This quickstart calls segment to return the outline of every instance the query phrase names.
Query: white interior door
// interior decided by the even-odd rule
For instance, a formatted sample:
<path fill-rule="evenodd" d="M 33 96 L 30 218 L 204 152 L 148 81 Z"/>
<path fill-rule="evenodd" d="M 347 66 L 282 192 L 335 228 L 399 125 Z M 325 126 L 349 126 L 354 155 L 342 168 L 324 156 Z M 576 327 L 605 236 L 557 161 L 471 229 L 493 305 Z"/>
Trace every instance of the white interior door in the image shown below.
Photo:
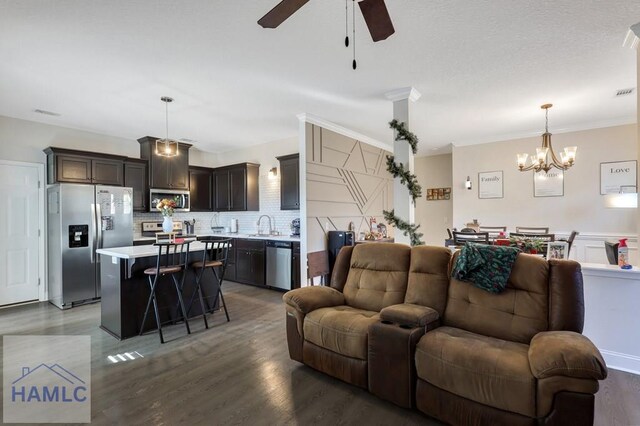
<path fill-rule="evenodd" d="M 0 305 L 10 304 L 39 299 L 38 285 L 40 256 L 39 237 L 38 233 L 40 213 L 39 192 L 39 177 L 38 168 L 33 165 L 5 164 L 0 163 L 0 199 L 3 203 L 0 207 Z"/>

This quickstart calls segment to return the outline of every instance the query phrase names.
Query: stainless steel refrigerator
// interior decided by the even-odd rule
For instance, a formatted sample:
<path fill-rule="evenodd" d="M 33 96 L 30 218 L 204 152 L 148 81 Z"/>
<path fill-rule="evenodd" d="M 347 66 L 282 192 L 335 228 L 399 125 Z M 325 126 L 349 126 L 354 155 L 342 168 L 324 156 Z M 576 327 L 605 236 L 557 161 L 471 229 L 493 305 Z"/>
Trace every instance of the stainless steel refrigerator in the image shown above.
<path fill-rule="evenodd" d="M 48 224 L 48 277 L 49 299 L 51 303 L 62 309 L 70 308 L 74 305 L 98 300 L 100 296 L 100 262 L 94 250 L 101 248 L 132 246 L 133 240 L 132 188 L 74 184 L 56 184 L 47 188 Z"/>

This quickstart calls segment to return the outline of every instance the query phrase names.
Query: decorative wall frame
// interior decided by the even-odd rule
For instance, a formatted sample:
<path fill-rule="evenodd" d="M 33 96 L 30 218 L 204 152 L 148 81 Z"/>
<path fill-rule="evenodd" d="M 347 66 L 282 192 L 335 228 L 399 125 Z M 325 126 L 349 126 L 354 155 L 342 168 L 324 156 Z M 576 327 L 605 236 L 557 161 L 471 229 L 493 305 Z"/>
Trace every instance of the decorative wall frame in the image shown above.
<path fill-rule="evenodd" d="M 534 185 L 534 197 L 559 197 L 564 196 L 564 171 L 553 169 L 548 172 L 541 171 L 539 172 L 533 173 Z"/>
<path fill-rule="evenodd" d="M 489 172 L 482 172 L 478 173 L 478 199 L 495 199 L 504 197 L 504 192 L 503 171 L 491 171 Z"/>
<path fill-rule="evenodd" d="M 427 201 L 447 200 L 451 200 L 451 188 L 450 187 L 446 188 L 428 188 L 426 192 L 426 197 Z"/>
<path fill-rule="evenodd" d="M 611 194 L 617 194 L 623 192 L 622 188 L 629 188 L 633 187 L 633 191 L 626 191 L 629 192 L 634 192 L 637 187 L 637 160 L 627 160 L 629 161 L 606 162 L 600 163 L 600 195 Z"/>

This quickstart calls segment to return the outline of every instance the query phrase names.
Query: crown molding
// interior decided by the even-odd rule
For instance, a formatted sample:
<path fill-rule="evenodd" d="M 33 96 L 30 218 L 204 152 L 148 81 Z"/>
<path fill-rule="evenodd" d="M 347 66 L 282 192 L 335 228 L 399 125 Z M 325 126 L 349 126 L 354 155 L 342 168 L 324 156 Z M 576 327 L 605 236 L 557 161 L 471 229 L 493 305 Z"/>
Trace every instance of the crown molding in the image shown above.
<path fill-rule="evenodd" d="M 306 113 L 301 113 L 296 116 L 300 122 L 303 122 L 315 125 L 342 135 L 388 151 L 393 150 L 393 146 L 382 142 L 353 130 L 347 128 L 312 114 Z"/>
<path fill-rule="evenodd" d="M 599 122 L 590 122 L 586 124 L 577 124 L 562 128 L 552 129 L 551 133 L 555 135 L 560 134 L 605 128 L 632 124 L 636 124 L 637 120 L 635 117 L 623 117 L 615 119 L 598 121 Z M 454 147 L 469 146 L 497 142 L 502 142 L 512 140 L 534 137 L 541 136 L 544 131 L 537 131 L 535 132 L 524 132 L 498 135 L 488 136 L 480 138 L 457 141 L 451 144 Z"/>
<path fill-rule="evenodd" d="M 623 44 L 624 47 L 628 47 L 632 49 L 637 49 L 640 44 L 640 22 L 631 26 L 628 31 Z"/>
<path fill-rule="evenodd" d="M 406 87 L 394 90 L 385 93 L 385 97 L 390 101 L 394 102 L 407 99 L 413 102 L 417 101 L 421 97 L 421 93 L 413 87 Z"/>

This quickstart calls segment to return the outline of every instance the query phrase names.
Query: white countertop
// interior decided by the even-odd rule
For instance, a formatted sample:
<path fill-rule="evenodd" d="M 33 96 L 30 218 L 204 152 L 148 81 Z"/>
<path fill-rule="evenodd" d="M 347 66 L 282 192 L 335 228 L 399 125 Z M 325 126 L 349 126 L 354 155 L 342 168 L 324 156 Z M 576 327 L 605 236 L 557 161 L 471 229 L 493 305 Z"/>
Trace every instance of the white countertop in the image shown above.
<path fill-rule="evenodd" d="M 145 257 L 156 257 L 158 252 L 158 247 L 151 245 L 142 245 L 140 246 L 132 246 L 96 249 L 96 253 L 122 259 L 133 259 Z M 189 251 L 192 252 L 201 251 L 205 249 L 205 244 L 195 241 L 190 244 Z"/>
<path fill-rule="evenodd" d="M 268 240 L 286 241 L 295 242 L 299 242 L 300 238 L 287 235 L 257 235 L 253 234 L 231 233 L 211 233 L 209 234 L 197 234 L 197 237 L 213 237 L 236 238 L 245 239 Z M 155 241 L 155 237 L 141 237 L 133 239 L 135 241 Z"/>
<path fill-rule="evenodd" d="M 591 263 L 581 263 L 581 266 L 583 275 L 609 277 L 613 277 L 634 280 L 640 280 L 640 268 L 633 266 L 632 269 L 623 269 L 616 265 Z"/>

